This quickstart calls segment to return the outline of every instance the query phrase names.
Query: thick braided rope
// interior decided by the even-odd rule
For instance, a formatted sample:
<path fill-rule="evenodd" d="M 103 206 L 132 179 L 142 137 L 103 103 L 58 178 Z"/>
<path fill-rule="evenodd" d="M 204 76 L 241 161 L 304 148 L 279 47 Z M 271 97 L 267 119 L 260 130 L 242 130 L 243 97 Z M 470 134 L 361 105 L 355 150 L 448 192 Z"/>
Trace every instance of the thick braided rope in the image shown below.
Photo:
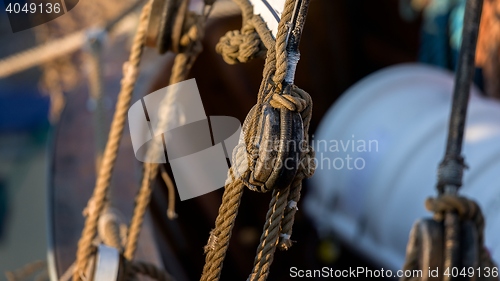
<path fill-rule="evenodd" d="M 209 240 L 205 248 L 206 258 L 205 263 L 200 281 L 210 281 L 219 280 L 221 274 L 223 263 L 229 244 L 229 243 L 243 193 L 244 186 L 241 180 L 233 178 L 233 171 L 231 167 L 228 177 L 234 179 L 225 184 L 225 190 L 222 199 L 222 203 L 220 206 L 214 229 L 211 231 Z"/>
<path fill-rule="evenodd" d="M 186 19 L 184 34 L 181 38 L 180 45 L 184 48 L 183 52 L 178 54 L 175 59 L 170 80 L 170 86 L 185 80 L 195 60 L 202 50 L 201 39 L 202 41 L 206 17 L 190 13 Z M 143 177 L 140 188 L 135 200 L 135 205 L 132 219 L 130 225 L 124 255 L 127 260 L 132 260 L 136 252 L 138 240 L 147 208 L 149 204 L 152 192 L 152 181 L 158 174 L 158 163 L 145 163 Z M 172 128 L 180 122 L 175 106 L 178 93 L 176 91 L 168 93 L 162 101 L 160 107 L 161 116 L 158 124 L 159 128 Z M 159 138 L 156 138 L 152 145 L 148 150 L 148 159 L 156 159 L 161 153 L 163 146 Z"/>
<path fill-rule="evenodd" d="M 215 224 L 215 228 L 211 231 L 209 240 L 205 248 L 206 256 L 206 260 L 200 280 L 203 281 L 210 281 L 219 280 L 221 274 L 223 263 L 229 244 L 233 228 L 238 212 L 239 207 L 243 193 L 244 187 L 243 183 L 238 179 L 226 184 L 224 194 L 222 198 L 222 203 L 219 209 L 219 213 Z"/>
<path fill-rule="evenodd" d="M 271 265 L 273 261 L 279 237 L 283 215 L 288 202 L 289 188 L 286 188 L 282 190 L 273 190 L 272 199 L 269 205 L 269 209 L 266 216 L 266 222 L 263 228 L 263 232 L 260 239 L 260 243 L 258 247 L 256 256 L 254 262 L 252 273 L 249 277 L 250 281 L 256 280 L 261 281 L 266 280 L 269 274 Z"/>
<path fill-rule="evenodd" d="M 251 138 L 256 134 L 258 115 L 261 106 L 273 87 L 269 83 L 270 79 L 276 71 L 278 65 L 280 69 L 280 85 L 286 74 L 286 36 L 288 31 L 286 23 L 291 20 L 294 4 L 294 0 L 287 0 L 276 42 L 260 16 L 253 15 L 253 8 L 247 0 L 235 0 L 242 10 L 244 24 L 252 24 L 266 47 L 268 49 L 263 74 L 263 79 L 259 90 L 257 108 L 251 117 L 249 127 L 244 138 L 247 145 L 247 151 L 251 151 Z M 214 230 L 211 233 L 208 244 L 205 248 L 207 253 L 206 260 L 201 280 L 218 280 L 221 274 L 223 261 L 226 254 L 232 229 L 242 195 L 243 185 L 239 179 L 230 183 L 237 184 L 237 187 L 230 185 L 226 187 Z M 263 280 L 267 278 L 279 237 L 281 222 L 287 203 L 289 189 L 287 188 L 282 191 L 275 191 L 270 206 L 256 258 L 253 272 L 250 279 Z M 279 57 L 281 64 L 277 64 L 276 49 L 279 49 L 282 53 Z M 253 153 L 246 153 L 249 157 Z M 230 176 L 233 176 L 231 171 Z"/>
<path fill-rule="evenodd" d="M 303 179 L 311 177 L 315 171 L 314 153 L 313 149 L 309 145 L 309 134 L 308 134 L 312 112 L 313 104 L 312 99 L 308 93 L 295 86 L 290 86 L 292 87 L 291 91 L 293 95 L 283 103 L 286 104 L 290 101 L 294 107 L 289 110 L 298 109 L 301 113 L 304 125 L 305 140 L 304 143 L 308 146 L 300 148 L 302 151 L 301 160 L 298 172 L 290 187 L 290 193 L 288 199 L 288 204 L 283 218 L 279 244 L 278 246 L 280 250 L 288 250 L 292 245 L 291 235 L 296 213 L 298 209 L 297 205 L 301 197 L 302 183 Z M 273 98 L 279 97 L 283 98 L 283 96 L 274 95 Z M 296 108 L 299 106 L 304 106 L 304 108 Z M 271 103 L 278 100 L 272 100 Z M 295 100 L 291 98 L 295 96 Z"/>
<path fill-rule="evenodd" d="M 244 63 L 249 61 L 255 58 L 264 56 L 269 49 L 274 48 L 275 42 L 270 30 L 268 29 L 266 24 L 259 15 L 254 15 L 252 5 L 246 0 L 234 0 L 242 10 L 243 24 L 241 30 L 229 31 L 222 37 L 216 47 L 216 52 L 222 55 L 223 59 L 229 64 Z"/>
<path fill-rule="evenodd" d="M 118 151 L 119 146 L 127 115 L 134 87 L 138 74 L 138 68 L 143 49 L 143 43 L 145 39 L 148 18 L 151 7 L 151 2 L 148 2 L 144 7 L 141 14 L 139 26 L 133 41 L 133 45 L 128 62 L 123 65 L 124 76 L 121 82 L 121 90 L 119 94 L 116 109 L 110 130 L 107 143 L 102 158 L 95 188 L 89 204 L 90 210 L 88 213 L 79 243 L 76 258 L 75 268 L 73 278 L 75 281 L 80 280 L 83 273 L 87 266 L 87 262 L 92 254 L 92 242 L 96 235 L 98 219 L 104 207 Z"/>
<path fill-rule="evenodd" d="M 271 265 L 273 261 L 274 255 L 280 236 L 283 217 L 289 201 L 290 186 L 282 190 L 273 192 L 273 198 L 271 202 L 269 210 L 266 217 L 266 223 L 261 238 L 261 242 L 258 248 L 254 263 L 254 267 L 248 280 L 257 280 L 261 281 L 266 280 L 269 274 Z M 293 11 L 295 4 L 295 0 L 286 0 L 281 19 L 278 26 L 278 30 L 275 47 L 270 49 L 269 60 L 265 63 L 276 63 L 274 75 L 272 79 L 276 88 L 275 93 L 283 93 L 285 89 L 282 88 L 282 82 L 284 81 L 287 71 L 287 62 L 286 42 Z M 294 224 L 289 214 L 288 221 L 289 229 L 286 230 L 291 232 L 291 224 Z M 273 70 L 270 65 L 267 69 L 271 71 Z M 294 190 L 295 195 L 298 190 Z M 275 56 L 275 60 L 271 59 Z M 267 79 L 266 83 L 270 83 Z"/>

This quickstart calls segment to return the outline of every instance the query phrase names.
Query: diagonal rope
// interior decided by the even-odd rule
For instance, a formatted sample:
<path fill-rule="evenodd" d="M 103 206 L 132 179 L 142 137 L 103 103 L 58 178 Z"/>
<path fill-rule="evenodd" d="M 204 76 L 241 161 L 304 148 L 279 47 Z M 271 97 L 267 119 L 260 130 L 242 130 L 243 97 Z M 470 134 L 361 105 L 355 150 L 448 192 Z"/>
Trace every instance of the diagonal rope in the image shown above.
<path fill-rule="evenodd" d="M 187 16 L 186 30 L 180 41 L 180 45 L 186 50 L 176 55 L 170 79 L 170 85 L 178 83 L 182 81 L 187 77 L 188 73 L 197 57 L 201 53 L 202 49 L 201 41 L 203 37 L 203 32 L 207 15 L 200 16 L 192 13 Z M 146 211 L 149 204 L 152 192 L 152 181 L 158 174 L 159 165 L 156 163 L 145 163 L 143 177 L 139 191 L 136 197 L 134 211 L 130 225 L 129 232 L 124 254 L 126 259 L 132 260 L 137 248 L 138 240 Z M 175 108 L 178 93 L 175 91 L 167 94 L 161 103 L 159 112 L 163 113 L 160 117 L 158 127 L 163 129 L 173 127 L 180 122 L 179 117 L 176 113 Z M 148 150 L 148 159 L 154 159 L 162 154 L 163 144 L 161 138 L 155 138 L 153 143 Z"/>
<path fill-rule="evenodd" d="M 121 139 L 134 87 L 138 74 L 138 69 L 143 49 L 143 43 L 145 39 L 149 13 L 151 8 L 151 2 L 148 2 L 144 7 L 141 14 L 139 26 L 133 41 L 133 45 L 128 62 L 125 63 L 123 68 L 124 76 L 121 82 L 121 88 L 118 99 L 106 146 L 102 158 L 94 192 L 90 200 L 87 208 L 89 210 L 82 233 L 82 236 L 79 241 L 73 278 L 76 281 L 81 279 L 87 266 L 88 259 L 91 257 L 93 251 L 92 242 L 96 236 L 98 219 L 104 207 L 112 173 L 114 168 Z"/>
<path fill-rule="evenodd" d="M 258 124 L 262 108 L 265 102 L 271 101 L 270 104 L 275 108 L 285 107 L 289 110 L 300 112 L 302 116 L 306 135 L 308 131 L 312 108 L 312 100 L 308 94 L 292 85 L 286 86 L 286 92 L 283 86 L 283 82 L 287 74 L 288 63 L 286 50 L 287 46 L 287 38 L 296 0 L 286 0 L 275 41 L 265 23 L 260 16 L 253 14 L 253 9 L 248 0 L 234 0 L 242 9 L 243 27 L 240 32 L 227 33 L 218 44 L 217 50 L 228 63 L 244 62 L 261 55 L 264 46 L 267 50 L 266 61 L 263 72 L 263 77 L 257 98 L 257 103 L 245 121 L 243 132 L 244 143 L 240 143 L 233 152 L 234 164 L 230 171 L 216 223 L 205 248 L 206 254 L 205 266 L 200 280 L 205 281 L 215 281 L 220 279 L 224 258 L 229 246 L 229 242 L 241 199 L 243 186 L 242 178 L 246 178 L 245 173 L 250 173 L 251 168 L 245 172 L 240 170 L 239 163 L 248 159 L 248 163 L 255 163 L 253 157 L 255 149 L 253 142 L 257 135 Z M 288 242 L 290 236 L 296 210 L 296 203 L 300 198 L 300 192 L 303 178 L 311 176 L 314 170 L 310 163 L 314 154 L 309 146 L 305 153 L 301 154 L 301 163 L 304 159 L 306 163 L 306 169 L 300 169 L 291 186 L 280 190 L 274 190 L 253 267 L 249 280 L 266 280 L 281 236 L 288 239 L 284 243 Z M 233 170 L 235 166 L 239 176 L 234 179 Z M 295 205 L 289 203 L 293 201 Z"/>

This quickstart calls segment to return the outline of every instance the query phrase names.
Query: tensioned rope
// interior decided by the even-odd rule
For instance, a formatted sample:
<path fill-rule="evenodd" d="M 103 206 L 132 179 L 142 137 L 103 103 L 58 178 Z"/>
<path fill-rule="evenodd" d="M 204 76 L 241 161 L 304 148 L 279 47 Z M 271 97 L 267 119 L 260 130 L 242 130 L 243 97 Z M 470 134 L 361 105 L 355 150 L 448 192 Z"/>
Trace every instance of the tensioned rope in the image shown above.
<path fill-rule="evenodd" d="M 98 237 L 106 244 L 120 250 L 125 242 L 124 252 L 126 273 L 126 278 L 134 278 L 134 274 L 143 274 L 159 280 L 169 280 L 173 279 L 167 273 L 151 264 L 132 261 L 137 246 L 138 238 L 146 208 L 149 203 L 151 192 L 151 181 L 157 174 L 158 164 L 146 164 L 142 185 L 136 197 L 136 205 L 128 234 L 124 238 L 116 215 L 106 207 L 110 181 L 116 159 L 127 112 L 138 73 L 138 69 L 144 45 L 146 31 L 152 4 L 151 0 L 143 8 L 138 29 L 133 41 L 132 50 L 128 61 L 123 66 L 124 75 L 108 139 L 102 153 L 102 159 L 99 164 L 97 182 L 92 196 L 85 211 L 86 219 L 81 239 L 78 244 L 77 258 L 71 267 L 73 274 L 73 280 L 87 280 L 85 274 L 88 270 L 89 262 L 95 253 L 94 240 Z M 201 41 L 205 24 L 214 2 L 213 0 L 205 0 L 204 16 L 189 12 L 183 24 L 183 34 L 178 42 L 181 52 L 176 56 L 170 80 L 171 84 L 178 83 L 185 79 L 197 56 L 202 50 Z M 53 43 L 46 45 L 28 51 L 0 62 L 0 71 L 5 61 L 10 64 L 16 62 L 16 68 L 7 70 L 5 75 L 9 75 L 53 58 Z M 174 207 L 175 197 L 173 193 L 173 184 L 167 173 L 162 168 L 162 176 L 169 189 L 169 209 L 167 213 L 170 219 L 176 216 Z M 162 102 L 161 111 L 171 113 L 176 99 L 174 95 L 168 95 Z M 74 44 L 67 52 L 75 51 L 88 41 L 87 35 L 84 41 L 69 40 L 74 36 L 69 36 L 61 42 Z M 165 114 L 160 119 L 160 126 L 178 121 L 172 114 Z M 93 93 L 99 95 L 101 91 L 99 77 L 92 77 Z M 153 145 L 148 152 L 154 156 L 159 155 L 158 146 Z M 219 11 L 219 16 L 230 13 L 234 13 L 233 9 L 226 8 Z M 98 50 L 92 49 L 94 57 L 91 63 L 96 68 Z M 109 31 L 123 15 L 111 22 L 105 29 Z M 40 57 L 30 64 L 23 64 L 23 61 L 30 61 L 34 54 Z M 132 9 L 123 14 L 128 14 Z"/>
<path fill-rule="evenodd" d="M 101 161 L 93 194 L 87 206 L 88 211 L 81 237 L 78 246 L 74 271 L 73 276 L 73 281 L 84 280 L 85 272 L 87 268 L 88 260 L 93 256 L 94 248 L 92 243 L 97 233 L 97 228 L 98 220 L 104 208 L 106 201 L 112 173 L 114 168 L 123 131 L 135 83 L 138 76 L 138 69 L 144 45 L 149 14 L 152 5 L 149 1 L 143 8 L 140 18 L 138 29 L 133 41 L 132 49 L 128 60 L 123 67 L 123 77 L 121 83 L 121 89 L 119 94 L 115 112 L 112 121 L 108 138 Z"/>
<path fill-rule="evenodd" d="M 296 1 L 292 0 L 286 0 L 275 41 L 261 17 L 253 14 L 253 6 L 246 0 L 235 0 L 242 10 L 243 24 L 241 31 L 230 31 L 221 40 L 217 46 L 217 51 L 222 54 L 225 61 L 229 63 L 245 62 L 253 58 L 260 56 L 267 50 L 266 62 L 264 67 L 263 78 L 259 91 L 256 105 L 249 114 L 243 126 L 243 139 L 233 152 L 233 165 L 229 171 L 218 216 L 205 248 L 206 258 L 201 280 L 208 281 L 219 280 L 232 231 L 234 225 L 245 186 L 255 191 L 266 192 L 273 189 L 272 197 L 266 217 L 266 220 L 249 280 L 267 280 L 276 248 L 286 250 L 292 245 L 291 236 L 293 223 L 303 179 L 312 176 L 315 167 L 312 160 L 314 153 L 308 142 L 308 132 L 312 109 L 312 100 L 308 94 L 294 85 L 290 85 L 284 82 L 290 64 L 287 55 L 287 39 Z M 257 130 L 262 108 L 267 103 L 275 109 L 286 109 L 292 112 L 300 112 L 304 125 L 304 139 L 300 141 L 304 146 L 301 151 L 299 169 L 291 185 L 283 189 L 275 189 L 265 186 L 258 188 L 249 183 L 245 180 L 249 175 L 255 162 L 256 147 L 252 145 L 258 134 Z"/>
<path fill-rule="evenodd" d="M 201 40 L 203 37 L 205 23 L 209 14 L 199 15 L 189 11 L 186 19 L 183 35 L 178 43 L 182 52 L 176 55 L 170 79 L 170 85 L 184 81 L 196 58 L 202 50 L 202 45 Z M 149 204 L 152 190 L 152 181 L 157 177 L 159 165 L 153 160 L 152 163 L 145 163 L 143 177 L 139 193 L 137 194 L 133 217 L 130 226 L 127 242 L 125 249 L 124 255 L 126 259 L 131 260 L 133 257 L 137 247 L 138 238 L 143 221 L 144 215 Z M 158 127 L 163 130 L 174 127 L 181 122 L 177 113 L 175 105 L 179 95 L 178 91 L 169 91 L 161 103 L 158 111 L 162 113 L 159 117 Z M 152 144 L 148 149 L 146 159 L 155 159 L 163 154 L 163 144 L 161 138 L 155 138 Z M 163 171 L 162 175 L 168 185 L 168 174 Z M 211 6 L 214 1 L 205 1 L 205 6 Z M 168 200 L 173 201 L 173 196 Z"/>
<path fill-rule="evenodd" d="M 126 65 L 122 85 L 122 90 L 120 94 L 107 145 L 103 157 L 96 186 L 92 197 L 89 201 L 88 214 L 78 249 L 74 275 L 74 281 L 83 276 L 89 260 L 93 255 L 94 249 L 92 242 L 96 235 L 96 223 L 103 210 L 106 199 L 106 191 L 109 187 L 109 182 L 116 157 L 116 149 L 115 145 L 119 144 L 123 125 L 130 102 L 130 98 L 137 76 L 138 68 L 146 34 L 146 29 L 152 4 L 149 2 L 143 9 L 139 26 L 132 49 L 129 61 Z M 156 176 L 158 172 L 158 163 L 145 163 L 144 168 L 144 174 L 140 189 L 136 197 L 134 211 L 126 239 L 123 256 L 126 260 L 125 265 L 128 274 L 142 273 L 161 280 L 171 279 L 168 274 L 158 274 L 162 271 L 152 265 L 140 264 L 132 261 L 137 247 L 138 239 L 147 207 L 149 203 L 152 190 L 151 182 Z M 183 35 L 177 43 L 181 52 L 176 56 L 170 80 L 170 84 L 178 83 L 185 79 L 197 56 L 202 50 L 201 41 L 205 24 L 210 10 L 209 7 L 206 14 L 201 16 L 189 11 L 183 25 Z M 175 114 L 174 105 L 176 101 L 176 94 L 169 93 L 162 101 L 160 107 L 160 112 L 164 113 L 160 118 L 159 126 L 165 128 L 179 122 Z M 148 150 L 149 159 L 153 159 L 161 154 L 162 143 L 154 143 Z M 206 0 L 206 5 L 211 7 L 213 1 Z M 169 182 L 169 176 L 162 172 L 163 177 Z M 170 217 L 174 216 L 170 208 Z"/>

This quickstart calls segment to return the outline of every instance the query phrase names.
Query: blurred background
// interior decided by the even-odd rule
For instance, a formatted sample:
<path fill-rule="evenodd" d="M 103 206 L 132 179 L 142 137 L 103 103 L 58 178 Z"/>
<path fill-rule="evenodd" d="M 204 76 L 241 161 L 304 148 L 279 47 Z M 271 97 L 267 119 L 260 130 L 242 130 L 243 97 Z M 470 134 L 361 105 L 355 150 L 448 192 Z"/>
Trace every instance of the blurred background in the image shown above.
<path fill-rule="evenodd" d="M 89 80 L 93 70 L 89 63 L 89 50 L 84 48 L 38 66 L 0 79 L 0 272 L 17 269 L 29 262 L 46 259 L 48 248 L 55 247 L 59 267 L 67 267 L 71 262 L 83 220 L 81 213 L 92 190 L 95 179 L 94 159 L 95 145 L 91 119 L 94 106 L 90 91 Z M 362 78 L 384 67 L 401 63 L 418 61 L 454 71 L 459 47 L 464 1 L 458 0 L 334 0 L 312 0 L 308 19 L 301 44 L 302 57 L 298 67 L 296 84 L 310 93 L 315 103 L 311 132 L 316 129 L 325 113 L 343 92 Z M 214 50 L 219 38 L 230 30 L 240 29 L 242 23 L 235 6 L 228 1 L 220 1 L 225 10 L 209 22 L 203 44 L 205 49 L 189 75 L 197 80 L 207 115 L 224 115 L 237 117 L 242 121 L 253 104 L 260 83 L 263 60 L 259 59 L 244 65 L 228 66 Z M 221 190 L 184 202 L 178 202 L 177 211 L 179 217 L 174 223 L 165 216 L 168 198 L 163 182 L 158 181 L 150 211 L 150 235 L 154 235 L 159 257 L 169 270 L 181 276 L 178 280 L 197 280 L 204 260 L 202 249 L 213 225 L 220 200 Z M 28 30 L 12 33 L 4 5 L 0 2 L 0 61 L 19 52 L 82 30 L 101 26 L 121 13 L 136 1 L 104 1 L 82 0 L 72 11 L 52 21 Z M 352 266 L 372 266 L 373 262 L 342 244 L 336 237 L 318 237 L 310 218 L 300 211 L 294 230 L 294 240 L 300 241 L 287 253 L 278 253 L 269 280 L 288 280 L 290 266 L 301 264 L 305 268 L 319 268 L 323 265 L 341 268 Z M 268 198 L 258 199 L 259 195 L 252 194 L 244 200 L 235 230 L 235 244 L 229 254 L 223 280 L 244 279 L 251 265 L 267 208 Z M 104 126 L 109 126 L 118 91 L 123 62 L 127 59 L 131 38 L 137 24 L 137 10 L 125 18 L 107 38 L 102 53 L 105 115 Z M 487 39 L 500 36 L 496 11 L 500 1 L 486 0 L 478 48 L 476 84 L 490 97 L 500 97 L 498 78 L 499 40 Z M 173 54 L 161 56 L 149 48 L 146 53 L 133 101 L 167 85 Z M 133 158 L 129 137 L 125 131 L 123 157 L 115 173 L 116 186 L 128 185 L 116 204 L 128 218 L 141 173 L 140 163 Z M 60 221 L 68 225 L 57 225 L 57 215 L 46 210 L 64 210 L 69 215 Z M 201 1 L 191 0 L 192 10 L 199 6 Z M 64 208 L 54 207 L 63 199 L 67 201 Z M 50 246 L 51 236 L 58 237 Z M 230 106 L 220 107 L 221 102 Z"/>

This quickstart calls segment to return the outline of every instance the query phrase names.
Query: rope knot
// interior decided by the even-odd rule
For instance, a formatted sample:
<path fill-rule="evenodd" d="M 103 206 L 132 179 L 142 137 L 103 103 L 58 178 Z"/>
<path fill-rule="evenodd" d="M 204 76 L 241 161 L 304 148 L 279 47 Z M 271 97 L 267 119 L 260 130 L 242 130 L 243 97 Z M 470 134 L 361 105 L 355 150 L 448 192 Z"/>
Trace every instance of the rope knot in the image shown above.
<path fill-rule="evenodd" d="M 227 32 L 220 40 L 216 46 L 216 52 L 221 55 L 226 63 L 230 64 L 245 63 L 255 58 L 262 57 L 265 55 L 267 50 L 261 40 L 260 37 L 254 28 L 249 23 L 240 30 L 232 31 Z"/>
<path fill-rule="evenodd" d="M 426 209 L 434 213 L 434 218 L 438 221 L 442 221 L 444 218 L 444 214 L 448 212 L 453 212 L 457 213 L 459 217 L 463 220 L 473 220 L 480 231 L 484 228 L 484 218 L 479 206 L 476 202 L 467 198 L 449 195 L 442 195 L 436 198 L 428 198 L 425 203 Z"/>
<path fill-rule="evenodd" d="M 282 94 L 274 93 L 270 101 L 271 106 L 278 109 L 283 108 L 285 108 L 291 111 L 297 112 L 301 113 L 307 107 L 307 103 L 304 99 L 299 96 L 292 94 L 294 93 L 288 94 Z"/>
<path fill-rule="evenodd" d="M 189 12 L 186 16 L 185 22 L 184 22 L 182 34 L 178 43 L 179 47 L 178 48 L 181 52 L 185 52 L 187 48 L 192 48 L 192 52 L 196 53 L 201 51 L 202 46 L 201 41 L 204 35 L 204 17 L 193 12 Z"/>

